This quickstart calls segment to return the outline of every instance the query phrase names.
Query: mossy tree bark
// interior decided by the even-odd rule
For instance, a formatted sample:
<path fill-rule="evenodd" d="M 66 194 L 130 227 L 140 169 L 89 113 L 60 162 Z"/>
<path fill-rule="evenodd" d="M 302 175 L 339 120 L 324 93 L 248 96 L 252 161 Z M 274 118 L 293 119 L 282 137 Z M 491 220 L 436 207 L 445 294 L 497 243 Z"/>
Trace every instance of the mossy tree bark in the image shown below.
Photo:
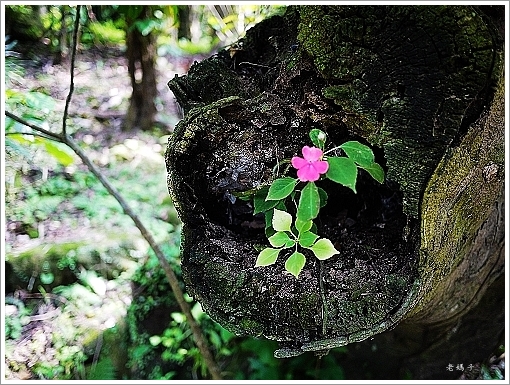
<path fill-rule="evenodd" d="M 466 6 L 302 6 L 289 8 L 284 17 L 274 17 L 251 29 L 244 41 L 192 67 L 187 76 L 170 80 L 169 86 L 186 112 L 169 141 L 167 159 L 169 190 L 183 222 L 183 275 L 189 291 L 215 320 L 237 334 L 260 335 L 281 341 L 276 357 L 289 357 L 309 351 L 322 355 L 330 349 L 359 341 L 350 352 L 361 351 L 368 358 L 366 339 L 377 338 L 380 352 L 394 358 L 393 364 L 385 364 L 387 377 L 396 376 L 404 369 L 416 378 L 448 378 L 455 375 L 444 368 L 449 364 L 468 363 L 485 358 L 503 337 L 504 294 L 502 288 L 504 253 L 504 86 L 501 61 L 503 46 L 500 31 L 483 9 Z M 388 174 L 383 186 L 360 172 L 356 194 L 323 181 L 322 187 L 329 193 L 328 204 L 318 218 L 319 234 L 332 239 L 340 254 L 322 263 L 310 256 L 298 280 L 285 273 L 283 257 L 273 266 L 255 268 L 256 246 L 267 243 L 263 230 L 263 218 L 253 217 L 251 203 L 238 199 L 237 194 L 269 184 L 275 177 L 273 167 L 282 160 L 298 154 L 312 127 L 326 132 L 332 145 L 356 139 L 370 146 Z M 466 332 L 475 328 L 491 331 L 466 338 Z M 478 346 L 478 351 L 461 351 L 468 346 Z"/>

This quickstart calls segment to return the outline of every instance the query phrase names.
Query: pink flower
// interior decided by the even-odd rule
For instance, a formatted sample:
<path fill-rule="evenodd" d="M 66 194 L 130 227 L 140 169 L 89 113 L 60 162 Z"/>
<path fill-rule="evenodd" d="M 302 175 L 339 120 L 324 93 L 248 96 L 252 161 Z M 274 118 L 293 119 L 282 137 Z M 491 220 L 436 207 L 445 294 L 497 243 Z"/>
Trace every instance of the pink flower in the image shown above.
<path fill-rule="evenodd" d="M 307 182 L 308 181 L 313 182 L 319 179 L 320 175 L 326 173 L 330 165 L 325 161 L 321 160 L 324 153 L 319 148 L 313 147 L 304 146 L 302 149 L 303 158 L 297 156 L 292 158 L 291 161 L 292 166 L 298 170 L 297 173 L 298 178 L 303 182 Z"/>

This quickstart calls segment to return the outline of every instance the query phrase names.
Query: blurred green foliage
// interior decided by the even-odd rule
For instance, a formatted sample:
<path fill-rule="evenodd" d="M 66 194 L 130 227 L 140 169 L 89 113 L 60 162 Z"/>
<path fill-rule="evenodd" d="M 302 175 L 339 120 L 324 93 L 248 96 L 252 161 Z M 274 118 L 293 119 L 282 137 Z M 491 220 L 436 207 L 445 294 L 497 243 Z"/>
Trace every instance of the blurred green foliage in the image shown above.
<path fill-rule="evenodd" d="M 210 52 L 215 46 L 231 44 L 243 36 L 246 30 L 267 17 L 284 11 L 286 7 L 278 5 L 256 5 L 152 5 L 152 17 L 130 23 L 129 20 L 135 20 L 142 7 L 138 5 L 90 5 L 81 7 L 80 18 L 81 26 L 80 43 L 83 48 L 100 47 L 121 47 L 125 45 L 126 28 L 138 28 L 143 35 L 153 32 L 158 35 L 159 53 L 192 54 Z M 64 46 L 70 44 L 74 18 L 76 14 L 76 7 L 64 5 L 6 5 L 7 35 L 25 40 L 42 41 L 56 51 L 62 44 L 65 38 Z M 187 36 L 182 36 L 183 29 L 188 29 Z"/>
<path fill-rule="evenodd" d="M 208 379 L 205 364 L 193 342 L 193 338 L 184 316 L 179 310 L 172 294 L 164 273 L 155 256 L 151 253 L 146 263 L 138 269 L 132 278 L 136 295 L 128 311 L 129 344 L 130 348 L 128 366 L 132 368 L 132 379 L 148 379 L 152 380 L 171 379 Z M 340 380 L 344 378 L 341 361 L 347 350 L 346 348 L 333 349 L 327 356 L 320 359 L 309 353 L 290 359 L 277 359 L 272 355 L 278 347 L 278 343 L 270 340 L 236 336 L 212 320 L 202 309 L 200 305 L 188 297 L 194 317 L 198 321 L 212 348 L 215 358 L 221 367 L 226 380 L 290 380 L 294 379 L 311 380 Z M 176 270 L 180 275 L 178 263 L 179 251 L 178 244 L 167 244 L 165 253 Z"/>

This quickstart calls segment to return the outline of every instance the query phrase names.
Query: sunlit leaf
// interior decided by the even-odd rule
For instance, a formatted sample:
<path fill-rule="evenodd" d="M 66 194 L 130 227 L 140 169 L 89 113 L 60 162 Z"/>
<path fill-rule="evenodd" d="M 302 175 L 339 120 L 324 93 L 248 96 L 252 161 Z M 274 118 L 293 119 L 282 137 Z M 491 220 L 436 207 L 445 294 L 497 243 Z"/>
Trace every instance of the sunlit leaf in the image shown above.
<path fill-rule="evenodd" d="M 300 273 L 302 270 L 306 262 L 306 258 L 303 254 L 298 252 L 294 252 L 287 260 L 285 264 L 285 269 L 292 274 L 297 278 Z"/>
<path fill-rule="evenodd" d="M 154 335 L 149 338 L 149 341 L 152 346 L 156 346 L 160 344 L 162 339 L 161 338 L 160 336 Z"/>
<path fill-rule="evenodd" d="M 32 140 L 27 139 L 29 138 L 28 135 L 22 134 L 10 134 L 6 139 L 8 138 L 17 142 L 24 145 L 28 145 L 34 142 Z"/>
<path fill-rule="evenodd" d="M 343 157 L 328 157 L 329 168 L 325 176 L 333 181 L 341 184 L 352 189 L 356 194 L 356 188 L 355 188 L 357 176 L 357 168 L 355 162 L 349 158 Z"/>
<path fill-rule="evenodd" d="M 308 247 L 312 246 L 318 237 L 317 235 L 309 231 L 308 231 L 299 235 L 299 245 L 303 247 Z"/>
<path fill-rule="evenodd" d="M 312 246 L 308 248 L 312 250 L 316 257 L 320 260 L 324 260 L 329 258 L 333 256 L 334 255 L 339 254 L 339 251 L 335 249 L 335 248 L 330 240 L 325 238 L 321 238 Z"/>
<path fill-rule="evenodd" d="M 256 264 L 255 265 L 256 267 L 261 266 L 267 266 L 275 263 L 278 257 L 279 253 L 282 249 L 266 248 L 260 252 L 257 258 Z"/>
<path fill-rule="evenodd" d="M 295 226 L 299 233 L 302 233 L 310 230 L 313 224 L 314 223 L 310 220 L 308 220 L 304 221 L 299 218 L 296 218 L 295 225 Z"/>
<path fill-rule="evenodd" d="M 278 232 L 279 231 L 283 232 L 292 230 L 291 229 L 292 221 L 292 216 L 288 213 L 287 212 L 276 209 L 274 209 L 274 211 L 272 221 L 272 225 L 274 230 Z"/>
<path fill-rule="evenodd" d="M 269 241 L 272 246 L 278 248 L 283 246 L 287 247 L 291 247 L 295 242 L 296 241 L 292 240 L 286 232 L 279 232 L 281 231 L 277 232 L 272 236 L 268 238 Z M 290 244 L 290 246 L 286 245 Z"/>
<path fill-rule="evenodd" d="M 59 143 L 56 143 L 49 140 L 45 140 L 44 146 L 45 146 L 47 152 L 55 158 L 58 162 L 64 166 L 68 166 L 73 163 L 74 159 L 67 148 Z"/>

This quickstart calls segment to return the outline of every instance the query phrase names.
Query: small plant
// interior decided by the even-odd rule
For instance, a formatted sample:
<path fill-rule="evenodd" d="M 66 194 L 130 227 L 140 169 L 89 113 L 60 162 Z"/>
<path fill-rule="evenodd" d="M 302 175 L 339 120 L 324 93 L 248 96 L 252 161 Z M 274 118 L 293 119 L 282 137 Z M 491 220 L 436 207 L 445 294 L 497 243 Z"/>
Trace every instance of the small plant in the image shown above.
<path fill-rule="evenodd" d="M 269 187 L 265 187 L 256 192 L 253 197 L 254 203 L 254 214 L 264 213 L 266 222 L 266 234 L 272 247 L 267 247 L 260 251 L 255 266 L 267 266 L 275 263 L 281 252 L 286 249 L 294 249 L 285 264 L 285 269 L 297 278 L 302 270 L 306 262 L 306 257 L 298 248 L 308 249 L 320 260 L 326 260 L 339 253 L 329 239 L 319 237 L 316 226 L 313 221 L 318 216 L 320 209 L 326 205 L 328 194 L 315 184 L 324 177 L 349 188 L 356 194 L 357 168 L 365 169 L 378 183 L 384 183 L 384 171 L 380 165 L 375 162 L 372 150 L 367 146 L 355 141 L 346 142 L 325 152 L 326 134 L 318 129 L 312 129 L 309 134 L 314 147 L 304 146 L 302 150 L 303 157 L 294 156 L 290 161 L 291 165 L 297 170 L 297 178 L 287 177 L 275 179 Z M 288 211 L 285 203 L 289 198 L 297 210 L 295 221 Z M 328 153 L 337 153 L 340 149 L 347 156 L 327 156 Z M 304 187 L 300 188 L 300 182 L 306 183 Z"/>

